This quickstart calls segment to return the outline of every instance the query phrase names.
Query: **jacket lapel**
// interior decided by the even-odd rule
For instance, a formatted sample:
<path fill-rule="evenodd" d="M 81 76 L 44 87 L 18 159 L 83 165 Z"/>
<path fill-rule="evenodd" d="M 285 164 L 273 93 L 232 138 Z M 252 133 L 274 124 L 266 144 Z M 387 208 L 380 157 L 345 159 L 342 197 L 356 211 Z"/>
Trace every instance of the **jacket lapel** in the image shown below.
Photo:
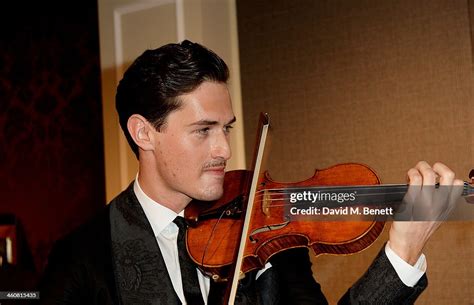
<path fill-rule="evenodd" d="M 181 305 L 180 301 L 174 290 L 161 253 L 151 227 L 133 191 L 133 182 L 126 190 L 110 203 L 110 223 L 112 247 L 112 256 L 116 286 L 118 291 L 118 297 L 123 305 L 134 304 L 154 304 Z"/>

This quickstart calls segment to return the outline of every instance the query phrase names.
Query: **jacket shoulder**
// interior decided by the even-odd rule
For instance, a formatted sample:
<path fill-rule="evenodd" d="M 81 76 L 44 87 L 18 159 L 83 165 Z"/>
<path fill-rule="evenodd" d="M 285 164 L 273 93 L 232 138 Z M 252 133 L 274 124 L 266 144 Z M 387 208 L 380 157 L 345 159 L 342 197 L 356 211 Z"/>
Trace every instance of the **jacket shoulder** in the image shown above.
<path fill-rule="evenodd" d="M 107 206 L 95 217 L 55 243 L 48 258 L 48 264 L 38 285 L 41 295 L 41 304 L 63 303 L 80 304 L 97 304 L 97 296 L 106 297 L 103 304 L 109 304 L 115 293 L 115 286 L 113 275 L 110 241 L 109 209 Z"/>

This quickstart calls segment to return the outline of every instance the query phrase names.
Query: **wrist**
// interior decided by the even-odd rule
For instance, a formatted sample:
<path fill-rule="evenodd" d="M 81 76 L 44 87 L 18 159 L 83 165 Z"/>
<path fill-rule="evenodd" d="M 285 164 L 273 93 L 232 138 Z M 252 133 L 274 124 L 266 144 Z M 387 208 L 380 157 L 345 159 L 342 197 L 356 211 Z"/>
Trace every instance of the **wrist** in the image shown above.
<path fill-rule="evenodd" d="M 418 246 L 396 238 L 389 238 L 388 245 L 393 252 L 410 265 L 414 266 L 417 262 L 422 253 L 422 249 Z"/>

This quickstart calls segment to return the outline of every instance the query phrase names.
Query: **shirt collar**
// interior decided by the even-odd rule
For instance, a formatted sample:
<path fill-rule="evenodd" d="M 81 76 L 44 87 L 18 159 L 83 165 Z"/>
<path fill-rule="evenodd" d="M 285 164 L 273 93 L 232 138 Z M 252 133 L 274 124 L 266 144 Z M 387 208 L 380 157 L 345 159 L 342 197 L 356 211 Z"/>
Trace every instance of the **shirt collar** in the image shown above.
<path fill-rule="evenodd" d="M 152 227 L 155 236 L 158 236 L 178 215 L 183 217 L 184 211 L 180 212 L 179 214 L 155 201 L 145 194 L 141 188 L 138 181 L 138 174 L 134 184 L 134 191 L 137 198 L 144 211 L 146 216 Z"/>

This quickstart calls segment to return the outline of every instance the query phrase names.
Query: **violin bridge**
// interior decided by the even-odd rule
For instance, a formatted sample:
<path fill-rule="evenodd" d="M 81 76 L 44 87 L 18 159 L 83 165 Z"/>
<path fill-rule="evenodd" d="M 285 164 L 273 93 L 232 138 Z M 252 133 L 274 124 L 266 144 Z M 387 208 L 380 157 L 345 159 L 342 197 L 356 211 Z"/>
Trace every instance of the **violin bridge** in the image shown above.
<path fill-rule="evenodd" d="M 270 210 L 271 200 L 270 195 L 267 190 L 264 190 L 262 204 L 262 211 L 265 216 L 270 217 Z"/>

